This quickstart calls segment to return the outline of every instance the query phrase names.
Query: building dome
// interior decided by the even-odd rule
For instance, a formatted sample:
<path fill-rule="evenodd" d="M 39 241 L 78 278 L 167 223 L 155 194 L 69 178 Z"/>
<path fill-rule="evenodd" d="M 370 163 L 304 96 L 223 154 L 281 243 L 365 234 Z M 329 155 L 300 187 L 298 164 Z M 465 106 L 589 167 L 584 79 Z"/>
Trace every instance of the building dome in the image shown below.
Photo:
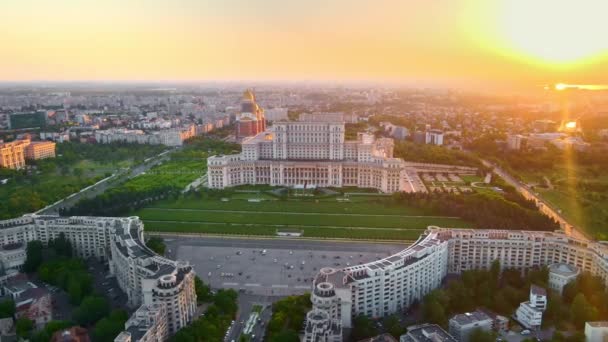
<path fill-rule="evenodd" d="M 252 101 L 252 102 L 255 101 L 255 96 L 251 90 L 249 89 L 247 89 L 243 94 L 243 100 Z"/>

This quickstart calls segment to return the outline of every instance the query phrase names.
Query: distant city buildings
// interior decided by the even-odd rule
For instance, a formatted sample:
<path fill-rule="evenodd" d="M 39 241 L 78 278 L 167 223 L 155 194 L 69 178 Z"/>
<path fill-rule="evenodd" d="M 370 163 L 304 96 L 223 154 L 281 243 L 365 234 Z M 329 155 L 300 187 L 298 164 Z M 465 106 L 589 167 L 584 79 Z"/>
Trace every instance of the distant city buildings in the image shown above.
<path fill-rule="evenodd" d="M 517 134 L 513 134 L 515 135 L 509 135 L 507 138 L 507 148 L 510 150 L 521 150 L 522 146 L 525 141 L 525 137 L 523 135 Z"/>
<path fill-rule="evenodd" d="M 286 108 L 270 108 L 272 109 L 267 109 L 264 111 L 264 115 L 267 121 L 283 121 L 288 119 L 288 109 Z"/>
<path fill-rule="evenodd" d="M 425 142 L 426 144 L 442 146 L 444 142 L 444 135 L 443 131 L 435 129 L 430 129 L 425 132 Z"/>
<path fill-rule="evenodd" d="M 189 127 L 163 130 L 159 131 L 154 131 L 147 133 L 141 130 L 116 129 L 95 131 L 95 140 L 99 143 L 105 143 L 120 142 L 144 144 L 157 145 L 163 145 L 173 147 L 183 145 L 184 141 L 195 136 L 196 134 L 196 129 L 194 125 L 187 126 Z"/>

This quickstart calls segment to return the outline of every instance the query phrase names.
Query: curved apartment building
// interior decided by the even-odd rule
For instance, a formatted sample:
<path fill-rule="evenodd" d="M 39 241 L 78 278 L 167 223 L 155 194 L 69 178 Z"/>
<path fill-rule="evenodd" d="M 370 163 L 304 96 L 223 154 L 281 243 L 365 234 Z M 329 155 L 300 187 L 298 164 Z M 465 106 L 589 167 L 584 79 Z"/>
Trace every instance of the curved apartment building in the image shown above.
<path fill-rule="evenodd" d="M 608 284 L 608 244 L 573 238 L 557 232 L 457 229 L 429 227 L 425 233 L 412 245 L 398 253 L 383 259 L 342 269 L 322 268 L 314 279 L 311 295 L 314 310 L 325 311 L 327 315 L 318 315 L 314 317 L 327 317 L 328 322 L 315 322 L 319 326 L 329 326 L 333 323 L 349 329 L 352 325 L 352 317 L 362 314 L 372 317 L 380 317 L 403 310 L 439 286 L 446 275 L 474 269 L 488 269 L 494 260 L 499 260 L 502 267 L 525 269 L 558 263 L 576 266 L 579 270 L 589 272 L 602 278 Z"/>
<path fill-rule="evenodd" d="M 143 224 L 138 217 L 69 217 L 27 215 L 15 219 L 0 221 L 0 245 L 21 245 L 23 249 L 28 241 L 39 240 L 46 244 L 50 240 L 58 237 L 62 232 L 71 243 L 75 254 L 81 258 L 95 257 L 109 262 L 110 273 L 116 276 L 118 284 L 128 297 L 128 307 L 140 307 L 126 324 L 125 329 L 115 340 L 120 342 L 139 341 L 163 341 L 190 322 L 194 316 L 196 308 L 196 296 L 194 286 L 194 271 L 188 263 L 175 261 L 159 256 L 144 245 Z M 15 265 L 5 260 L 0 260 L 3 265 Z"/>

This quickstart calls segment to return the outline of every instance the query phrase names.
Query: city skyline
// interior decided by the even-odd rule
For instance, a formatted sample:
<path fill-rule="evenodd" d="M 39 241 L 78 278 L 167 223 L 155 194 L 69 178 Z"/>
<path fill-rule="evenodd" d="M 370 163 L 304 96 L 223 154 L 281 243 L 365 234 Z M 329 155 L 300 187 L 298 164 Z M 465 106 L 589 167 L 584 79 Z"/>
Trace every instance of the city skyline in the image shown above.
<path fill-rule="evenodd" d="M 254 80 L 267 81 L 303 80 L 313 81 L 374 81 L 429 86 L 461 86 L 467 88 L 518 88 L 530 88 L 553 83 L 591 84 L 604 83 L 608 74 L 608 42 L 596 38 L 608 33 L 600 18 L 608 6 L 600 1 L 589 0 L 576 3 L 539 1 L 531 4 L 521 1 L 442 0 L 433 2 L 346 1 L 285 3 L 269 0 L 253 3 L 240 0 L 222 1 L 110 1 L 95 4 L 65 0 L 52 2 L 8 0 L 0 6 L 3 12 L 11 14 L 0 25 L 5 44 L 0 48 L 4 61 L 0 67 L 0 81 L 212 81 Z"/>

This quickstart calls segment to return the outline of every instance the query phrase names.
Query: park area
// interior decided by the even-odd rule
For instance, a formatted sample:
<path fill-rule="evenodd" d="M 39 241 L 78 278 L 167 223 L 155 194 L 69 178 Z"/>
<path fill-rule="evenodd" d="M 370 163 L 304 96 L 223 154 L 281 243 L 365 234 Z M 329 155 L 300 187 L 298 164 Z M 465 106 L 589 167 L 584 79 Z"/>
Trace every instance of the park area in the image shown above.
<path fill-rule="evenodd" d="M 140 163 L 145 158 L 154 156 L 163 151 L 166 147 L 116 143 L 104 145 L 65 142 L 57 145 L 56 158 L 40 160 L 29 164 L 28 168 L 23 170 L 14 170 L 4 169 L 0 170 L 0 197 L 8 200 L 0 202 L 0 219 L 14 218 L 27 213 L 36 211 L 48 205 L 119 171 Z"/>
<path fill-rule="evenodd" d="M 608 231 L 604 228 L 608 218 L 608 176 L 604 173 L 598 173 L 589 168 L 573 164 L 571 165 L 561 165 L 548 172 L 524 172 L 518 173 L 524 182 L 531 186 L 536 193 L 555 208 L 570 222 L 595 238 L 602 240 L 608 239 Z"/>
<path fill-rule="evenodd" d="M 376 195 L 343 196 L 325 197 L 318 199 L 300 199 L 294 198 L 282 199 L 274 198 L 265 191 L 227 191 L 219 196 L 190 195 L 174 200 L 168 200 L 157 202 L 134 213 L 142 218 L 148 231 L 228 235 L 276 236 L 278 231 L 300 231 L 304 237 L 313 238 L 361 239 L 368 240 L 415 240 L 430 225 L 445 227 L 470 227 L 470 224 L 456 217 L 433 216 L 423 210 L 395 204 L 391 197 Z"/>

